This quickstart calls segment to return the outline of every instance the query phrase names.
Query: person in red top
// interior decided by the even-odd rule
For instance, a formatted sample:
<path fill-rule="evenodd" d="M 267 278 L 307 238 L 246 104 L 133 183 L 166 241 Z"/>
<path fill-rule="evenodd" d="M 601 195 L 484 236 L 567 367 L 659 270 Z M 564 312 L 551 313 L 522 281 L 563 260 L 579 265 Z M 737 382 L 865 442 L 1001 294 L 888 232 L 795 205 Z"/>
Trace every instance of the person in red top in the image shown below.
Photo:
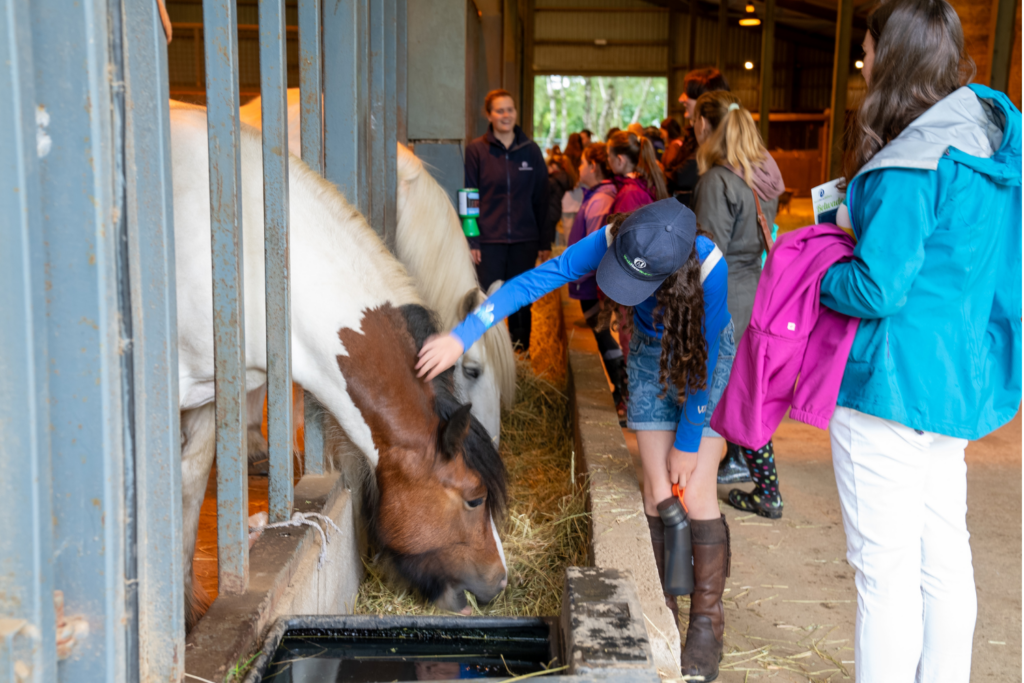
<path fill-rule="evenodd" d="M 652 203 L 669 197 L 664 176 L 658 163 L 656 153 L 652 144 L 647 138 L 638 136 L 631 132 L 620 130 L 610 135 L 607 142 L 608 160 L 610 168 L 614 175 L 613 180 L 618 192 L 608 214 L 627 213 Z M 631 333 L 620 324 L 618 332 L 619 341 L 623 354 L 624 362 L 627 358 Z M 619 313 L 618 320 L 625 319 L 624 308 Z"/>

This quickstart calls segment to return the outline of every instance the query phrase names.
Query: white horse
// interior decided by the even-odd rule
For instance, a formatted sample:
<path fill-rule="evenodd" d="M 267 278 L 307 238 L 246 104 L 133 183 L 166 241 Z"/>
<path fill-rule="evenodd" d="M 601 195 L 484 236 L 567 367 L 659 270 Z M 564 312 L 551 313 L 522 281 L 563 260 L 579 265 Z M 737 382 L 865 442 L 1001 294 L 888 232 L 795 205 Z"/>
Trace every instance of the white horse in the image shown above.
<path fill-rule="evenodd" d="M 451 329 L 500 286 L 497 282 L 486 294 L 481 290 L 459 219 L 446 192 L 424 167 L 423 162 L 399 142 L 398 149 L 397 228 L 396 255 L 409 272 L 426 305 L 439 315 L 442 328 Z M 488 431 L 497 445 L 499 439 L 501 407 L 510 408 L 514 400 L 516 379 L 515 358 L 507 327 L 497 324 L 464 354 L 455 367 L 455 390 L 460 401 L 472 404 L 472 412 Z M 289 151 L 297 156 L 300 152 L 300 116 L 299 89 L 293 88 L 287 92 Z M 241 108 L 241 120 L 257 128 L 261 127 L 261 98 L 257 97 Z"/>
<path fill-rule="evenodd" d="M 426 336 L 435 331 L 409 276 L 355 209 L 329 184 L 294 156 L 289 161 L 290 213 L 290 275 L 292 310 L 292 368 L 294 380 L 312 394 L 372 465 L 377 486 L 370 523 L 378 544 L 400 571 L 425 597 L 455 611 L 467 608 L 462 590 L 471 590 L 483 601 L 491 600 L 507 582 L 504 556 L 493 519 L 504 503 L 504 470 L 493 444 L 481 425 L 451 395 L 451 379 L 426 385 L 415 376 L 416 353 Z M 209 168 L 206 111 L 200 107 L 171 103 L 171 142 L 174 194 L 180 405 L 182 412 L 182 476 L 187 612 L 191 626 L 201 611 L 193 596 L 192 565 L 201 503 L 214 456 L 214 369 Z M 262 148 L 258 131 L 242 126 L 241 155 L 246 383 L 251 390 L 266 383 L 266 322 L 264 293 Z"/>

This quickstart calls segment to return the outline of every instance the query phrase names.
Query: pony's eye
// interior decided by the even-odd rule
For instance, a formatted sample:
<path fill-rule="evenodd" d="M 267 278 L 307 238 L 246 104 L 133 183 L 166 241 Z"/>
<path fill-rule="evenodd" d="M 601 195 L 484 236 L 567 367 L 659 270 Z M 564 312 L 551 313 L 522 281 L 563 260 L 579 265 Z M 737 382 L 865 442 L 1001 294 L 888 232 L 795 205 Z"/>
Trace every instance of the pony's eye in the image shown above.
<path fill-rule="evenodd" d="M 465 503 L 468 508 L 476 508 L 483 504 L 485 499 L 481 497 L 465 502 Z"/>
<path fill-rule="evenodd" d="M 462 369 L 464 374 L 467 378 L 475 380 L 480 376 L 481 372 L 480 368 L 475 366 L 470 366 L 464 365 Z"/>

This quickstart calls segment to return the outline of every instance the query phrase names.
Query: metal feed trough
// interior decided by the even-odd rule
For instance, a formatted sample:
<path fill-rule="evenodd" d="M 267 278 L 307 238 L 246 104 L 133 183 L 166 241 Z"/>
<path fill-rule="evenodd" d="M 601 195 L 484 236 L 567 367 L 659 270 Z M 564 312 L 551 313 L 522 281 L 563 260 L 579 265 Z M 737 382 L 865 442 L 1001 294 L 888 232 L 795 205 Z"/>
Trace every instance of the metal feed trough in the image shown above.
<path fill-rule="evenodd" d="M 181 681 L 185 664 L 182 570 L 182 530 L 174 244 L 168 108 L 167 44 L 158 0 L 0 0 L 0 272 L 4 322 L 0 327 L 0 473 L 0 683 L 60 681 Z M 339 187 L 392 247 L 396 222 L 396 141 L 405 138 L 406 0 L 298 0 L 303 159 Z M 235 0 L 203 0 L 205 69 L 208 101 L 216 361 L 219 591 L 242 593 L 249 579 L 244 339 L 239 151 L 237 22 Z M 293 505 L 290 402 L 285 1 L 260 0 L 259 19 L 264 175 L 271 521 L 288 520 Z M 321 426 L 307 417 L 305 473 L 324 472 Z"/>

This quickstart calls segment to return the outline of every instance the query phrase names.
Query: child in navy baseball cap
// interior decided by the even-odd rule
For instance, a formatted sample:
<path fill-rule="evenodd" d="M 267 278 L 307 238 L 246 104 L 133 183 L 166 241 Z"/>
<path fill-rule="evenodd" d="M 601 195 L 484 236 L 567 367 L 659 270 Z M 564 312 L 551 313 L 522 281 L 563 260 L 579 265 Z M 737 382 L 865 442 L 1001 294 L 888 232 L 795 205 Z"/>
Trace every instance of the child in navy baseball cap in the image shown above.
<path fill-rule="evenodd" d="M 727 528 L 718 508 L 717 469 L 726 441 L 710 428 L 710 417 L 728 379 L 735 350 L 732 321 L 727 306 L 727 266 L 721 252 L 707 236 L 699 234 L 694 214 L 678 200 L 666 198 L 627 214 L 611 215 L 608 224 L 567 248 L 561 255 L 509 281 L 449 333 L 432 337 L 423 344 L 416 368 L 422 378 L 432 379 L 453 366 L 461 354 L 493 325 L 552 290 L 595 271 L 598 286 L 611 305 L 606 308 L 605 316 L 624 305 L 630 312 L 620 324 L 633 326 L 627 362 L 629 393 L 626 425 L 635 431 L 643 467 L 643 499 L 655 557 L 664 589 L 666 558 L 678 556 L 666 539 L 666 520 L 676 532 L 685 501 L 692 535 L 694 594 L 690 604 L 690 619 L 682 662 L 683 674 L 715 678 L 721 656 L 725 613 L 721 603 L 729 554 Z M 677 614 L 676 596 L 666 591 L 666 604 Z M 678 498 L 673 494 L 673 484 L 684 491 Z"/>

